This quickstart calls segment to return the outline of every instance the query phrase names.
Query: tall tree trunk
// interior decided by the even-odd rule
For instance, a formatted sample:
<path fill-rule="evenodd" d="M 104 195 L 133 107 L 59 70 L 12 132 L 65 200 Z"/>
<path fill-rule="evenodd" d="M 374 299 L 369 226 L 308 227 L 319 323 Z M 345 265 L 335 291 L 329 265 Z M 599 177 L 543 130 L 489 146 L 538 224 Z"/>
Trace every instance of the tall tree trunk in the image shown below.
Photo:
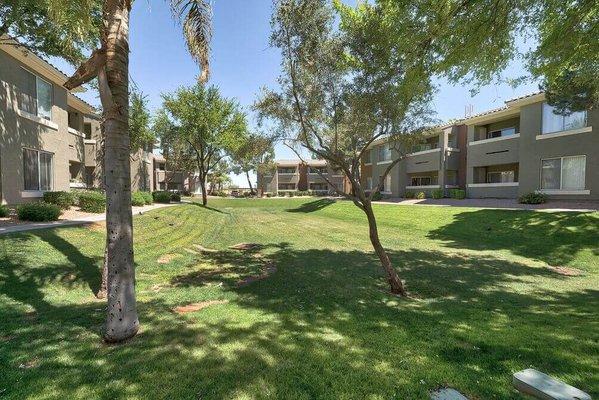
<path fill-rule="evenodd" d="M 104 30 L 102 34 L 102 41 L 106 49 L 106 58 L 105 75 L 103 70 L 98 75 L 100 91 L 104 94 L 105 171 L 107 202 L 106 220 L 107 230 L 107 241 L 106 260 L 108 275 L 108 305 L 106 327 L 104 338 L 107 342 L 117 342 L 125 340 L 135 335 L 140 327 L 136 310 L 132 215 L 131 206 L 131 185 L 129 156 L 130 150 L 130 141 L 128 127 L 128 77 L 129 47 L 128 39 L 130 0 L 106 0 L 104 4 Z M 107 109 L 105 102 L 110 104 Z"/>
<path fill-rule="evenodd" d="M 254 195 L 254 190 L 252 186 L 251 180 L 249 175 L 249 171 L 245 171 L 246 173 L 246 178 L 247 178 L 250 190 L 250 194 L 253 195 Z"/>
<path fill-rule="evenodd" d="M 201 172 L 199 174 L 200 180 L 200 184 L 202 195 L 202 203 L 205 207 L 207 204 L 206 179 L 206 175 Z"/>
<path fill-rule="evenodd" d="M 376 219 L 370 202 L 365 200 L 363 210 L 367 216 L 369 227 L 369 232 L 370 240 L 386 274 L 386 277 L 389 284 L 391 293 L 403 296 L 407 296 L 407 292 L 402 281 L 401 280 L 396 271 L 392 266 L 389 258 L 379 239 Z"/>

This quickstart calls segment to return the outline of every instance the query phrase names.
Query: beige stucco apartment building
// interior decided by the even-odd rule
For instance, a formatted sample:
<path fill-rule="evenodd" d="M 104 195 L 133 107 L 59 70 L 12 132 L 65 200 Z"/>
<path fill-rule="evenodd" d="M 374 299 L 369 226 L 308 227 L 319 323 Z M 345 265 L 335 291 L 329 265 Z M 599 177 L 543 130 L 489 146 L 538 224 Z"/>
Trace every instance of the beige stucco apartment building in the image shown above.
<path fill-rule="evenodd" d="M 545 101 L 544 93 L 536 93 L 507 101 L 504 107 L 477 115 L 462 121 L 467 127 L 468 132 L 467 161 L 467 197 L 483 197 L 514 198 L 530 192 L 540 191 L 555 199 L 592 200 L 599 200 L 599 110 L 573 113 L 568 116 L 557 115 Z"/>
<path fill-rule="evenodd" d="M 102 168 L 100 142 L 100 120 L 94 108 L 63 87 L 68 77 L 49 63 L 23 47 L 2 43 L 0 51 L 0 201 L 4 204 L 14 204 L 41 198 L 45 191 L 67 190 L 102 186 Z M 153 155 L 150 149 L 141 149 L 131 155 L 132 190 L 150 190 L 153 186 Z"/>
<path fill-rule="evenodd" d="M 408 149 L 400 143 L 391 144 L 385 139 L 376 140 L 365 153 L 361 161 L 361 170 L 362 186 L 368 191 L 375 188 L 388 165 L 398 158 L 402 158 L 392 169 L 385 179 L 381 194 L 385 197 L 403 197 L 409 191 L 421 191 L 429 194 L 436 189 L 448 189 L 462 187 L 466 184 L 465 168 L 466 154 L 466 129 L 464 125 L 453 124 L 440 127 L 424 138 L 421 143 Z"/>
<path fill-rule="evenodd" d="M 270 173 L 259 173 L 257 177 L 258 181 L 258 191 L 261 193 L 283 194 L 287 192 L 308 191 L 318 194 L 336 194 L 335 187 L 339 190 L 343 191 L 348 190 L 348 185 L 342 172 L 335 170 L 329 166 L 325 160 L 308 160 L 304 162 L 300 160 L 279 160 L 275 162 L 275 167 Z"/>
<path fill-rule="evenodd" d="M 430 196 L 432 190 L 458 188 L 465 189 L 468 198 L 515 198 L 528 193 L 540 191 L 555 199 L 574 200 L 599 200 L 599 110 L 574 113 L 568 116 L 557 115 L 545 101 L 544 93 L 536 93 L 508 101 L 499 109 L 488 111 L 440 128 L 438 132 L 423 141 L 421 148 L 407 155 L 395 166 L 387 177 L 381 194 L 386 197 L 404 197 L 407 191 L 422 192 Z M 361 162 L 363 185 L 367 188 L 373 188 L 388 164 L 401 156 L 384 141 L 380 140 L 373 144 Z"/>

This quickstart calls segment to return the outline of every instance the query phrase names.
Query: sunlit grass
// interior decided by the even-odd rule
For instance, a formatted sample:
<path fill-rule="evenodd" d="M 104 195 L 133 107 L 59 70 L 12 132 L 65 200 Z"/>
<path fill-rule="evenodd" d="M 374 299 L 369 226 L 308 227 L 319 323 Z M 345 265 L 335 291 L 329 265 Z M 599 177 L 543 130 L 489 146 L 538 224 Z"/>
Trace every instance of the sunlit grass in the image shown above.
<path fill-rule="evenodd" d="M 476 399 L 519 399 L 510 386 L 512 372 L 533 366 L 598 396 L 599 388 L 599 214 L 557 213 L 383 205 L 376 208 L 382 242 L 413 296 L 407 300 L 388 295 L 380 267 L 368 241 L 366 220 L 352 203 L 313 199 L 256 200 L 210 199 L 210 209 L 193 203 L 149 212 L 134 218 L 138 305 L 142 328 L 138 337 L 120 346 L 103 345 L 100 338 L 105 303 L 95 299 L 105 235 L 101 226 L 45 230 L 0 237 L 0 398 L 151 398 L 188 399 L 315 398 L 425 399 L 429 390 L 448 384 Z M 172 311 L 176 306 L 212 300 L 227 301 L 182 316 Z M 581 270 L 582 276 L 566 277 L 553 272 L 547 266 L 563 266 Z M 228 247 L 244 241 L 262 245 L 254 252 L 240 252 Z M 273 262 L 277 272 L 265 273 L 265 262 Z M 246 285 L 240 283 L 263 274 L 263 278 Z"/>

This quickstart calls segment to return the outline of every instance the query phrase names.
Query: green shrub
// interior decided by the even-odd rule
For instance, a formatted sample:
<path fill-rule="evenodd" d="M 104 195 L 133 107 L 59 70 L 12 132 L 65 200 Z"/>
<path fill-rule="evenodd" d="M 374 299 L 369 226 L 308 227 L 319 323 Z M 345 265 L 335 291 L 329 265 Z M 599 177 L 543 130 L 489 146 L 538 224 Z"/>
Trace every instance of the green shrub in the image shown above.
<path fill-rule="evenodd" d="M 101 213 L 105 211 L 106 205 L 106 197 L 104 193 L 100 192 L 90 191 L 85 192 L 80 192 L 78 196 L 78 202 L 80 210 L 85 212 L 94 213 Z"/>
<path fill-rule="evenodd" d="M 289 191 L 288 193 L 287 191 L 287 196 L 289 197 L 293 197 L 295 196 L 295 192 L 291 191 Z"/>
<path fill-rule="evenodd" d="M 175 202 L 180 202 L 181 200 L 181 194 L 177 192 L 174 192 L 170 194 L 170 201 Z"/>
<path fill-rule="evenodd" d="M 140 191 L 139 193 L 143 196 L 145 204 L 150 205 L 154 202 L 153 197 L 151 192 L 145 191 Z"/>
<path fill-rule="evenodd" d="M 435 199 L 441 199 L 444 197 L 444 193 L 443 189 L 434 189 L 432 192 L 432 198 Z"/>
<path fill-rule="evenodd" d="M 426 197 L 426 196 L 425 192 L 419 192 L 415 193 L 415 198 L 418 199 L 425 199 Z"/>
<path fill-rule="evenodd" d="M 228 197 L 228 195 L 225 191 L 221 190 L 217 192 L 217 196 L 220 197 Z"/>
<path fill-rule="evenodd" d="M 414 193 L 416 192 L 407 191 L 404 196 L 407 199 L 414 199 L 416 194 Z"/>
<path fill-rule="evenodd" d="M 548 197 L 544 194 L 540 192 L 532 192 L 527 194 L 526 194 L 519 197 L 519 202 L 523 204 L 541 204 L 546 202 Z"/>
<path fill-rule="evenodd" d="M 152 194 L 154 202 L 159 203 L 170 203 L 171 199 L 171 196 L 169 192 L 165 191 L 156 191 L 152 193 Z"/>
<path fill-rule="evenodd" d="M 75 197 L 72 192 L 60 191 L 47 191 L 49 192 L 44 192 L 43 197 L 43 201 L 47 203 L 56 205 L 63 209 L 68 209 L 75 204 Z"/>
<path fill-rule="evenodd" d="M 451 189 L 450 192 L 450 197 L 454 199 L 465 199 L 466 195 L 466 194 L 465 190 L 459 189 Z"/>
<path fill-rule="evenodd" d="M 61 210 L 59 206 L 54 204 L 47 203 L 41 202 L 34 202 L 30 203 L 27 203 L 17 206 L 17 215 L 20 220 L 41 222 L 46 221 L 56 221 L 61 214 Z"/>
<path fill-rule="evenodd" d="M 378 191 L 374 193 L 372 197 L 372 201 L 378 201 L 382 200 L 383 197 L 382 194 Z"/>
<path fill-rule="evenodd" d="M 131 202 L 132 206 L 143 206 L 146 204 L 145 199 L 142 193 L 138 191 L 134 191 L 136 192 L 132 192 L 131 198 Z"/>
<path fill-rule="evenodd" d="M 0 205 L 0 218 L 8 217 L 9 215 L 9 208 L 5 205 Z"/>

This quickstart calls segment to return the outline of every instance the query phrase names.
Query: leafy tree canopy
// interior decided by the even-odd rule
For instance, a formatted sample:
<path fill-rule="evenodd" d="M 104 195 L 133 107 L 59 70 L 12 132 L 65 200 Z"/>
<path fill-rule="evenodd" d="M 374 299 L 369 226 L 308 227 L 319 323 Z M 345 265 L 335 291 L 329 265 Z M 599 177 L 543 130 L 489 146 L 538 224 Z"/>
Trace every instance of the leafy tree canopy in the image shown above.
<path fill-rule="evenodd" d="M 248 134 L 246 117 L 240 108 L 236 101 L 223 97 L 215 86 L 208 87 L 201 83 L 192 86 L 180 88 L 173 93 L 163 95 L 163 112 L 169 124 L 162 122 L 168 129 L 169 136 L 168 144 L 173 148 L 180 149 L 181 153 L 187 157 L 189 162 L 194 162 L 198 172 L 203 195 L 203 201 L 206 205 L 206 193 L 205 186 L 207 176 L 218 164 L 223 158 L 236 152 L 245 141 Z"/>
<path fill-rule="evenodd" d="M 0 3 L 0 36 L 7 34 L 24 44 L 29 48 L 41 54 L 60 57 L 74 64 L 80 62 L 84 59 L 84 53 L 96 47 L 99 40 L 99 36 L 101 21 L 102 0 L 5 0 Z M 0 42 L 9 42 L 0 38 Z"/>
<path fill-rule="evenodd" d="M 134 152 L 141 148 L 151 150 L 156 139 L 154 132 L 150 127 L 150 113 L 148 109 L 148 102 L 147 97 L 137 90 L 133 90 L 130 94 L 129 105 L 129 124 L 130 146 L 132 152 Z"/>

